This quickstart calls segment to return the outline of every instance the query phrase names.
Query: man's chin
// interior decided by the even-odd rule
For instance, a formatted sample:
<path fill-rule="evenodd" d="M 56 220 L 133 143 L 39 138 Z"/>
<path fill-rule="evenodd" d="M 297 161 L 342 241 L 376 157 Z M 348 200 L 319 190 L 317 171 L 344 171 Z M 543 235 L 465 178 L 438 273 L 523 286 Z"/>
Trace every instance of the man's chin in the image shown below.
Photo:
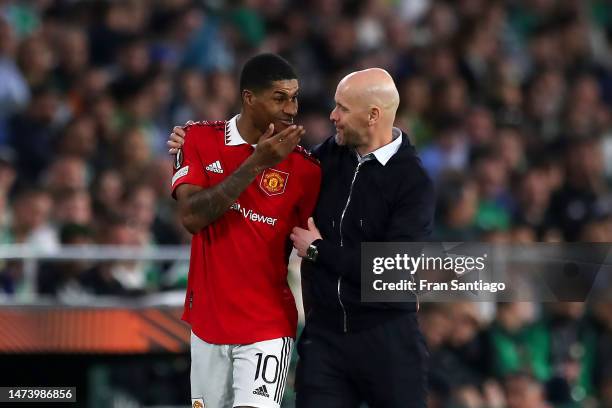
<path fill-rule="evenodd" d="M 277 121 L 275 121 L 274 124 L 275 129 L 275 133 L 277 133 L 285 129 L 294 124 L 293 122 Z"/>
<path fill-rule="evenodd" d="M 336 133 L 335 136 L 335 140 L 337 145 L 343 146 L 345 143 L 343 136 L 339 133 Z"/>

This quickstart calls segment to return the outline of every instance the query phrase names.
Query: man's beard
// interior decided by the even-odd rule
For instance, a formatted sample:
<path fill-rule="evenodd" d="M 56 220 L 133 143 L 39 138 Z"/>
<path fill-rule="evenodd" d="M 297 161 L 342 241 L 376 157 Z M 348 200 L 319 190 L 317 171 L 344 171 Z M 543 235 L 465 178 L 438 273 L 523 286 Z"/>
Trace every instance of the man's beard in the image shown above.
<path fill-rule="evenodd" d="M 343 127 L 342 133 L 338 132 L 336 133 L 335 138 L 336 143 L 341 146 L 347 146 L 351 148 L 355 148 L 361 145 L 361 141 L 362 139 L 361 135 L 349 128 Z"/>
<path fill-rule="evenodd" d="M 335 139 L 336 144 L 340 146 L 343 146 L 345 142 L 343 137 L 338 133 L 336 133 L 334 137 Z"/>

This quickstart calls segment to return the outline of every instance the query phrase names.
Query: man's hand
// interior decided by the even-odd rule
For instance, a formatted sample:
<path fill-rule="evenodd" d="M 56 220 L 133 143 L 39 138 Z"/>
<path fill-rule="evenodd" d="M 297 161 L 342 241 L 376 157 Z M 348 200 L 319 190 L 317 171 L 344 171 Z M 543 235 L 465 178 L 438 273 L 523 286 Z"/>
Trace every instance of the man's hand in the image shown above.
<path fill-rule="evenodd" d="M 168 153 L 171 155 L 177 154 L 178 150 L 182 147 L 184 143 L 185 133 L 184 129 L 180 126 L 175 126 L 173 129 L 169 139 L 167 142 L 167 146 L 169 147 Z M 189 121 L 185 123 L 185 127 L 194 123 L 193 121 Z"/>
<path fill-rule="evenodd" d="M 274 166 L 286 158 L 290 153 L 297 146 L 305 132 L 303 126 L 299 126 L 293 125 L 274 135 L 274 125 L 270 124 L 268 128 L 259 139 L 255 150 L 250 159 L 257 168 L 259 172 L 266 168 Z M 173 155 L 177 153 L 184 143 L 185 132 L 183 128 L 179 126 L 175 126 L 166 145 L 169 147 L 169 154 Z M 187 121 L 186 126 L 195 122 Z"/>
<path fill-rule="evenodd" d="M 290 238 L 293 242 L 293 246 L 297 251 L 299 257 L 306 257 L 306 252 L 311 243 L 318 239 L 323 239 L 317 227 L 316 226 L 312 217 L 308 218 L 308 229 L 304 229 L 299 227 L 294 227 L 291 234 L 290 233 Z"/>
<path fill-rule="evenodd" d="M 253 153 L 249 158 L 258 168 L 258 172 L 275 165 L 279 163 L 287 157 L 299 143 L 302 137 L 305 132 L 302 126 L 293 125 L 274 135 L 274 125 L 271 123 L 265 133 L 260 137 Z"/>

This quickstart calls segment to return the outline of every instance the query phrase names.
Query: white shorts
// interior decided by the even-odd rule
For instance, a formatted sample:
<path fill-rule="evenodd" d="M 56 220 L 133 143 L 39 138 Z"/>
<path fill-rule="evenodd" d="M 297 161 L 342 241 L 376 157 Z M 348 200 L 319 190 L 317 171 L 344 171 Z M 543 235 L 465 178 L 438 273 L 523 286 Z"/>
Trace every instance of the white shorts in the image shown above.
<path fill-rule="evenodd" d="M 279 408 L 284 394 L 294 340 L 289 337 L 280 338 L 244 345 L 222 345 L 210 344 L 199 338 L 192 331 L 191 336 L 191 389 L 192 407 L 199 407 L 198 402 L 205 408 L 229 408 L 239 406 L 244 406 L 260 408 Z"/>

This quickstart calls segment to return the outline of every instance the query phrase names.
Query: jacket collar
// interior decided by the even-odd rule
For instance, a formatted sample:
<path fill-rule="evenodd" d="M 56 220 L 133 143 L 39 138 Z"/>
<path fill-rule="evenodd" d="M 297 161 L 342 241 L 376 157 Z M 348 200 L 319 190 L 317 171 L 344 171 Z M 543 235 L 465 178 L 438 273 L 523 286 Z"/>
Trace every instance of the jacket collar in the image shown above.
<path fill-rule="evenodd" d="M 393 127 L 392 132 L 392 141 L 389 143 L 362 157 L 358 155 L 358 159 L 363 161 L 368 156 L 373 157 L 377 159 L 379 163 L 385 166 L 391 158 L 399 149 L 402 144 L 402 132 L 399 128 Z"/>

